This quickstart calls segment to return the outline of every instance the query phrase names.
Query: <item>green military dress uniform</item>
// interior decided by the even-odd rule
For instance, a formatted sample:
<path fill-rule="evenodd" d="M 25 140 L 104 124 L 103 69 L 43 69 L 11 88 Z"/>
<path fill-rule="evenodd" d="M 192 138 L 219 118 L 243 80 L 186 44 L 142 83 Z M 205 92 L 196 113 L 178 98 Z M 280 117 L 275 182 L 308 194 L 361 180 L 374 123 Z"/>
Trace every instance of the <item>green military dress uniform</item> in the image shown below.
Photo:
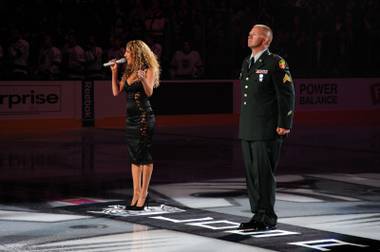
<path fill-rule="evenodd" d="M 242 141 L 242 149 L 246 172 L 246 176 L 249 200 L 250 200 L 251 210 L 255 214 L 253 218 L 257 221 L 270 225 L 275 225 L 277 222 L 277 216 L 274 211 L 275 193 L 276 184 L 275 179 L 275 172 L 283 139 L 284 138 L 276 133 L 276 127 L 290 129 L 292 125 L 295 102 L 294 84 L 288 67 L 284 59 L 277 55 L 273 54 L 266 50 L 262 54 L 254 63 L 250 61 L 251 57 L 249 55 L 243 62 L 240 75 L 241 91 L 241 104 L 239 130 L 239 137 Z"/>

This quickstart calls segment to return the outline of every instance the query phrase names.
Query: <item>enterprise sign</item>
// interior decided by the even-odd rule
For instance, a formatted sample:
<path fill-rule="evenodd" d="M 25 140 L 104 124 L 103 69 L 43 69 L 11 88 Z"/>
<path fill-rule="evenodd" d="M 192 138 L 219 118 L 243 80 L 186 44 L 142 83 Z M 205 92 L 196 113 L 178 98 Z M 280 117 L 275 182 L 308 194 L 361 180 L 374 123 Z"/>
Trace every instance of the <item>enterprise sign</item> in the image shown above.
<path fill-rule="evenodd" d="M 15 84 L 13 85 L 0 85 L 0 114 L 36 114 L 44 112 L 57 112 L 61 111 L 61 100 L 62 94 L 60 85 L 19 85 Z"/>

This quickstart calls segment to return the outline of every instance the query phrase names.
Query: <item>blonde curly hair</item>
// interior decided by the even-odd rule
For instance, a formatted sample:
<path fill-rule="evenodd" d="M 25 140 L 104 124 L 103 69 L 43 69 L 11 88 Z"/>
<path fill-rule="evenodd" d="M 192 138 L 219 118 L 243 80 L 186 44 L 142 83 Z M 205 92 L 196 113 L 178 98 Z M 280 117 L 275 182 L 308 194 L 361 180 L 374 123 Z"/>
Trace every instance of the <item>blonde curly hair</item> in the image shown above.
<path fill-rule="evenodd" d="M 157 59 L 156 55 L 152 51 L 146 43 L 140 40 L 132 40 L 127 43 L 126 48 L 131 51 L 131 53 L 133 56 L 134 60 L 132 64 L 127 64 L 124 74 L 124 78 L 128 78 L 132 73 L 137 73 L 138 70 L 144 70 L 149 68 L 153 70 L 154 80 L 154 87 L 159 87 L 160 70 L 160 66 Z"/>

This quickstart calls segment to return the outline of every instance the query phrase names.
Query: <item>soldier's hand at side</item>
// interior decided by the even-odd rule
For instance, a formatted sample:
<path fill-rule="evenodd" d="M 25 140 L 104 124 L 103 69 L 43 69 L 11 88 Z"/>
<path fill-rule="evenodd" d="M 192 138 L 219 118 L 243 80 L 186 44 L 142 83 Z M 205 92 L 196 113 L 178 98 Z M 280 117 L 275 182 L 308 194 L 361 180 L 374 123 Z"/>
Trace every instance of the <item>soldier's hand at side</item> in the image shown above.
<path fill-rule="evenodd" d="M 276 128 L 276 131 L 278 135 L 282 136 L 287 134 L 291 131 L 289 130 L 291 129 L 279 128 L 280 127 Z"/>

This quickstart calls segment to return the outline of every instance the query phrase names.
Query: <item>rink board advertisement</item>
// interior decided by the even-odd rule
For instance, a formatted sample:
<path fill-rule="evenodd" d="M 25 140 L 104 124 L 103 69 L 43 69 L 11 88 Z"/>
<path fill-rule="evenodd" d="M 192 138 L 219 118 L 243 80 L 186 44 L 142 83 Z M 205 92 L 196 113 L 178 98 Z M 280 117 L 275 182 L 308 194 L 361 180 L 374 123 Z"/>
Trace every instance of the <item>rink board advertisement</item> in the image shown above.
<path fill-rule="evenodd" d="M 121 93 L 118 97 L 113 95 L 110 80 L 89 82 L 84 81 L 0 81 L 0 120 L 21 119 L 48 119 L 53 118 L 80 119 L 84 116 L 89 116 L 90 119 L 99 119 L 111 117 L 120 117 L 125 116 L 125 94 Z M 181 114 L 181 105 L 185 109 L 182 114 L 196 114 L 231 113 L 238 114 L 240 109 L 240 81 L 224 80 L 219 81 L 211 80 L 203 80 L 201 81 L 162 81 L 161 86 L 156 90 L 152 99 L 152 105 L 157 115 L 166 114 Z M 319 111 L 351 111 L 355 110 L 362 111 L 380 110 L 380 78 L 372 78 L 356 79 L 295 79 L 296 105 L 296 112 Z M 92 90 L 83 89 L 83 85 L 91 83 Z M 172 90 L 182 90 L 177 95 Z M 181 102 L 172 102 L 179 98 Z M 171 106 L 174 112 L 169 112 Z M 182 84 L 185 89 L 180 89 Z M 202 97 L 196 95 L 201 93 Z"/>
<path fill-rule="evenodd" d="M 299 111 L 306 111 L 315 110 L 319 111 L 324 110 L 336 111 L 343 110 L 369 110 L 380 109 L 380 79 L 370 79 L 372 78 L 365 79 L 354 78 L 350 79 L 295 79 L 296 91 L 296 109 Z"/>
<path fill-rule="evenodd" d="M 13 119 L 22 119 L 67 118 L 79 119 L 81 115 L 80 112 L 81 97 L 80 82 L 74 81 L 2 81 L 0 84 L 0 119 L 6 120 Z"/>

